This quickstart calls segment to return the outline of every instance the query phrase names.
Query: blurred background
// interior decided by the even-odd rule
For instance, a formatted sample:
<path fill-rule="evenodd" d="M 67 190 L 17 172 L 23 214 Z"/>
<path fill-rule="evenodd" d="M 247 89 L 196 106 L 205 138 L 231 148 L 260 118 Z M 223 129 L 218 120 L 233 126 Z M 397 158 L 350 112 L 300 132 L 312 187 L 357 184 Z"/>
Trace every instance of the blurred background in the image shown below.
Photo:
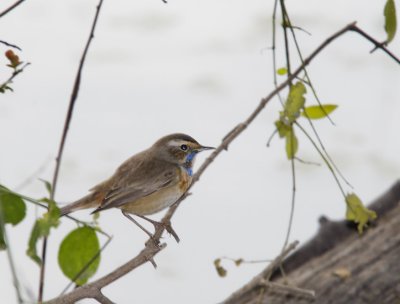
<path fill-rule="evenodd" d="M 270 47 L 273 1 L 215 1 L 171 0 L 165 5 L 161 0 L 139 1 L 105 0 L 84 70 L 81 87 L 66 145 L 55 199 L 62 205 L 85 195 L 89 188 L 111 175 L 118 165 L 132 155 L 148 147 L 161 136 L 174 132 L 188 133 L 205 145 L 217 146 L 228 131 L 244 119 L 273 88 L 273 72 Z M 278 100 L 273 100 L 245 132 L 212 164 L 192 190 L 193 194 L 181 205 L 172 222 L 182 241 L 178 244 L 166 234 L 167 249 L 156 256 L 157 271 L 148 263 L 103 290 L 115 303 L 215 303 L 222 300 L 264 268 L 265 264 L 242 265 L 238 268 L 228 262 L 223 262 L 228 271 L 227 278 L 219 278 L 212 263 L 215 258 L 222 256 L 252 260 L 275 258 L 283 244 L 289 218 L 291 191 L 291 173 L 284 149 L 284 141 L 275 137 L 270 148 L 266 147 L 267 139 L 273 131 L 280 107 Z M 58 146 L 76 70 L 93 18 L 97 1 L 59 1 L 29 0 L 0 20 L 0 39 L 21 46 L 20 59 L 31 63 L 12 85 L 15 92 L 0 95 L 0 183 L 34 197 L 47 195 L 44 186 L 37 178 L 51 180 Z M 315 123 L 328 151 L 360 197 L 367 203 L 384 191 L 399 177 L 400 167 L 400 113 L 400 67 L 380 51 L 370 54 L 371 44 L 354 33 L 348 33 L 330 45 L 309 67 L 309 73 L 322 102 L 339 104 L 339 108 L 331 115 L 336 127 L 325 119 Z M 380 41 L 385 39 L 383 12 L 385 1 L 340 0 L 336 1 L 288 0 L 286 4 L 293 23 L 312 33 L 296 32 L 304 55 L 308 55 L 328 36 L 353 21 Z M 343 219 L 346 204 L 327 168 L 298 163 L 295 218 L 290 240 L 307 241 L 318 229 L 318 217 L 323 214 L 332 219 Z M 138 253 L 146 239 L 144 234 L 121 215 L 117 209 L 101 213 L 100 224 L 114 239 L 103 254 L 101 265 L 94 279 L 106 274 Z M 29 234 L 35 218 L 43 212 L 29 205 L 27 217 L 19 226 L 8 230 L 20 280 L 25 290 L 36 298 L 40 268 L 25 255 Z M 45 294 L 46 299 L 57 296 L 68 282 L 57 266 L 57 252 L 60 241 L 76 224 L 63 218 L 62 224 L 49 238 Z M 3 304 L 16 302 L 6 253 L 0 252 L 0 287 Z M 322 162 L 305 137 L 299 134 L 299 157 L 307 161 Z M 285 66 L 282 35 L 279 30 L 277 51 L 278 67 Z M 8 77 L 7 59 L 0 55 L 0 76 L 2 81 Z M 397 36 L 389 48 L 399 55 L 400 40 Z M 81 219 L 90 221 L 89 211 L 75 213 Z M 2 0 L 0 11 L 12 4 L 15 0 Z M 198 157 L 196 168 L 208 155 L 204 153 Z M 316 104 L 309 92 L 309 104 Z M 8 49 L 0 45 L 1 54 Z M 23 182 L 34 174 L 29 183 Z"/>

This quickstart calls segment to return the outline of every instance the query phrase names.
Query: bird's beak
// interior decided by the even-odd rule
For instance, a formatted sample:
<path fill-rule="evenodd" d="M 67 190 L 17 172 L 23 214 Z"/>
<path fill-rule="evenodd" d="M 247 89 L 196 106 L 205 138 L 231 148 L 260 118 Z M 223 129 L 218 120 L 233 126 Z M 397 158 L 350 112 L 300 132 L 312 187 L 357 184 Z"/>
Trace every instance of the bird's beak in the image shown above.
<path fill-rule="evenodd" d="M 204 146 L 199 146 L 201 147 L 197 148 L 198 153 L 199 152 L 207 150 L 211 150 L 216 149 L 214 147 Z"/>

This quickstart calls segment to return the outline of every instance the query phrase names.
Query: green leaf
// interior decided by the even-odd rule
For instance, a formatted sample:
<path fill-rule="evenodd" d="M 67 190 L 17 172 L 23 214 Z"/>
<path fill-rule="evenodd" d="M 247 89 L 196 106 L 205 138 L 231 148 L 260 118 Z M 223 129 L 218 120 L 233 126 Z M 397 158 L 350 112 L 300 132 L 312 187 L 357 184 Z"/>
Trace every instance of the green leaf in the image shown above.
<path fill-rule="evenodd" d="M 100 248 L 98 239 L 94 229 L 88 226 L 84 226 L 76 229 L 71 232 L 65 237 L 60 246 L 58 254 L 58 262 L 61 269 L 66 276 L 77 284 L 82 285 L 86 283 L 90 277 L 94 275 L 98 268 L 100 261 L 100 254 L 94 261 L 93 259 L 99 252 Z"/>
<path fill-rule="evenodd" d="M 0 220 L 0 250 L 4 250 L 8 248 L 7 247 L 4 236 L 4 222 L 1 222 Z"/>
<path fill-rule="evenodd" d="M 287 158 L 289 159 L 293 159 L 295 156 L 297 152 L 298 148 L 298 141 L 293 129 L 291 129 L 286 135 L 286 150 Z"/>
<path fill-rule="evenodd" d="M 18 196 L 12 193 L 5 187 L 0 185 L 0 212 L 3 219 L 4 223 L 11 223 L 12 225 L 16 225 L 21 222 L 24 218 L 26 214 L 26 206 L 24 201 Z"/>
<path fill-rule="evenodd" d="M 287 73 L 287 69 L 286 67 L 282 67 L 282 68 L 277 69 L 277 74 L 281 76 L 286 75 Z"/>
<path fill-rule="evenodd" d="M 323 118 L 327 116 L 337 108 L 339 106 L 332 104 L 325 104 L 321 105 L 317 105 L 305 107 L 303 112 L 301 114 L 302 116 L 307 117 L 311 119 L 319 119 Z"/>
<path fill-rule="evenodd" d="M 396 11 L 395 4 L 394 0 L 387 0 L 384 9 L 385 23 L 384 27 L 387 34 L 386 44 L 390 43 L 393 39 L 395 35 L 397 26 Z"/>
<path fill-rule="evenodd" d="M 347 209 L 346 214 L 346 219 L 358 223 L 357 227 L 360 234 L 362 234 L 363 230 L 367 225 L 368 221 L 373 220 L 377 218 L 376 212 L 365 207 L 362 202 L 356 194 L 352 193 L 346 196 Z"/>
<path fill-rule="evenodd" d="M 285 137 L 287 133 L 291 131 L 292 127 L 290 125 L 286 125 L 283 121 L 279 120 L 278 119 L 275 123 L 275 125 L 278 131 L 278 133 L 280 137 L 281 138 Z"/>
<path fill-rule="evenodd" d="M 38 179 L 43 182 L 45 186 L 47 191 L 48 191 L 49 195 L 51 195 L 52 190 L 52 186 L 50 182 L 46 180 L 42 179 Z"/>
<path fill-rule="evenodd" d="M 284 115 L 288 120 L 289 124 L 295 121 L 299 116 L 300 115 L 300 111 L 303 107 L 305 103 L 305 99 L 304 94 L 306 93 L 306 89 L 303 83 L 301 82 L 297 82 L 297 83 L 291 86 L 288 97 L 285 104 L 284 111 Z"/>
<path fill-rule="evenodd" d="M 45 199 L 41 200 L 47 202 L 49 208 L 47 213 L 43 214 L 42 218 L 37 219 L 33 227 L 28 244 L 27 255 L 33 259 L 37 263 L 40 265 L 42 261 L 41 260 L 37 253 L 36 246 L 39 239 L 48 236 L 51 228 L 56 228 L 59 224 L 60 210 L 57 206 L 53 200 Z"/>
<path fill-rule="evenodd" d="M 17 225 L 19 223 L 25 218 L 26 212 L 26 206 L 24 201 L 17 195 L 12 193 L 4 186 L 0 185 L 0 250 L 5 250 L 7 247 L 6 242 L 4 236 L 5 224 L 9 223 L 13 225 Z"/>

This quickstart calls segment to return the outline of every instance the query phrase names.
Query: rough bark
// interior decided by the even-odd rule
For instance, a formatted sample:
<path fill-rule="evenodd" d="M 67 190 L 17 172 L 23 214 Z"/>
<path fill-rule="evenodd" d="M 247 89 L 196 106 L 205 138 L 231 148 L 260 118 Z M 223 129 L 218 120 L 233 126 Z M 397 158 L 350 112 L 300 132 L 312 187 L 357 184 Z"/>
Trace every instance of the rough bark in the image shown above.
<path fill-rule="evenodd" d="M 286 304 L 327 303 L 352 303 L 356 304 L 367 303 L 400 303 L 400 180 L 384 194 L 372 203 L 369 207 L 378 213 L 378 218 L 364 234 L 360 236 L 354 226 L 346 221 L 331 221 L 325 217 L 320 218 L 320 228 L 316 236 L 296 251 L 282 263 L 287 277 L 283 277 L 278 269 L 272 274 L 269 281 L 260 281 L 258 285 L 251 281 L 251 288 L 247 285 L 236 292 L 222 303 L 226 304 L 251 303 Z M 284 284 L 315 291 L 315 298 L 303 296 L 301 292 L 282 290 L 273 287 L 275 283 Z M 272 282 L 271 286 L 267 282 Z"/>

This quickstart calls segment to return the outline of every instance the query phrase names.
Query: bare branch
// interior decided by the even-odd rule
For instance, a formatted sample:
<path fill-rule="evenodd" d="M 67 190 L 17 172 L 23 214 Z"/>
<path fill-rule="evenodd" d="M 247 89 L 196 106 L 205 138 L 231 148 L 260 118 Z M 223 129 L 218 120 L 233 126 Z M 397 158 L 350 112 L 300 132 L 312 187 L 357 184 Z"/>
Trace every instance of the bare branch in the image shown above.
<path fill-rule="evenodd" d="M 229 298 L 224 301 L 225 304 L 231 303 L 235 303 L 238 296 L 242 296 L 244 294 L 253 290 L 257 286 L 265 286 L 266 282 L 268 281 L 270 276 L 271 276 L 275 269 L 277 269 L 282 262 L 285 257 L 296 248 L 299 243 L 297 240 L 287 247 L 266 267 L 264 271 L 259 274 L 255 277 L 247 284 L 232 294 Z"/>
<path fill-rule="evenodd" d="M 25 1 L 26 0 L 19 0 L 9 7 L 2 12 L 0 14 L 0 18 L 4 16 L 11 11 L 21 4 L 21 3 Z"/>
<path fill-rule="evenodd" d="M 18 51 L 22 51 L 22 49 L 16 45 L 12 44 L 2 40 L 0 40 L 0 44 L 1 43 L 9 47 L 10 47 L 20 50 Z"/>

